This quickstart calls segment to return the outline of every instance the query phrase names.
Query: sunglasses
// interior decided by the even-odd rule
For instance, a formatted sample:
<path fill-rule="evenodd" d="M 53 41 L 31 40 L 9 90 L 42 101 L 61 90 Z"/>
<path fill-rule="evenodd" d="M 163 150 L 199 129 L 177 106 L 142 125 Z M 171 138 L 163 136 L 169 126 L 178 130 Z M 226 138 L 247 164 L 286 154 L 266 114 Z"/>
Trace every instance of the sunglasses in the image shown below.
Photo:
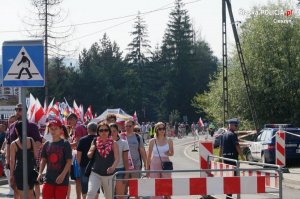
<path fill-rule="evenodd" d="M 109 132 L 109 129 L 99 129 L 98 132 Z"/>
<path fill-rule="evenodd" d="M 140 130 L 138 129 L 134 129 L 134 132 L 140 132 Z"/>
<path fill-rule="evenodd" d="M 22 111 L 22 108 L 15 108 L 15 111 Z"/>
<path fill-rule="evenodd" d="M 159 128 L 156 130 L 160 131 L 164 131 L 166 129 L 164 128 Z"/>

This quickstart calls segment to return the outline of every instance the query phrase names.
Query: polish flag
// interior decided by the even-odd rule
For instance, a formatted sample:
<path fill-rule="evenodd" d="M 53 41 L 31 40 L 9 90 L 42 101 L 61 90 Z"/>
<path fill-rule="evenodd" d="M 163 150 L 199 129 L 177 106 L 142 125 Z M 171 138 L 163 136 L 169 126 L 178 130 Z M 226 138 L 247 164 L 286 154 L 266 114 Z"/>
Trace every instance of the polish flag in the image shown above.
<path fill-rule="evenodd" d="M 73 110 L 75 114 L 76 114 L 78 118 L 81 118 L 80 110 L 75 100 L 73 102 Z"/>
<path fill-rule="evenodd" d="M 133 115 L 133 119 L 134 121 L 138 121 L 136 110 Z"/>
<path fill-rule="evenodd" d="M 92 108 L 93 107 L 89 106 L 86 113 L 85 114 L 84 119 L 85 121 L 89 121 L 93 119 Z"/>
<path fill-rule="evenodd" d="M 204 125 L 203 121 L 202 120 L 200 116 L 198 123 L 199 127 L 203 127 Z"/>
<path fill-rule="evenodd" d="M 35 105 L 36 101 L 32 94 L 30 94 L 29 104 L 27 112 L 28 118 L 31 122 L 31 120 L 35 109 Z"/>
<path fill-rule="evenodd" d="M 49 116 L 49 112 L 53 106 L 54 102 L 54 99 L 56 98 L 53 98 L 49 105 L 50 106 L 45 107 L 47 108 L 45 109 L 44 110 L 47 118 Z"/>
<path fill-rule="evenodd" d="M 44 103 L 43 109 L 45 114 L 47 113 L 47 111 L 48 107 L 46 103 L 46 99 L 45 98 Z"/>
<path fill-rule="evenodd" d="M 36 102 L 34 114 L 31 120 L 33 122 L 38 123 L 42 118 L 45 114 L 44 110 L 40 103 L 38 99 L 36 99 Z"/>
<path fill-rule="evenodd" d="M 48 117 L 50 113 L 54 113 L 58 119 L 60 114 L 59 109 L 59 102 L 57 102 L 54 104 L 55 105 L 50 108 L 49 107 Z"/>

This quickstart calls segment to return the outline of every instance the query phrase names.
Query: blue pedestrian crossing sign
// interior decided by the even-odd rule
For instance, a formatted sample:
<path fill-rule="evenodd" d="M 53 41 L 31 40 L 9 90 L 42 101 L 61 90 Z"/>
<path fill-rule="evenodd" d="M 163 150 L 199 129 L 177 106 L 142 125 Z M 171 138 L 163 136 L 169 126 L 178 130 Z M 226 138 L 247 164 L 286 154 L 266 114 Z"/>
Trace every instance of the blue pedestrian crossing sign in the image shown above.
<path fill-rule="evenodd" d="M 44 51 L 43 40 L 26 40 L 24 41 L 6 41 L 3 43 L 2 50 L 3 55 L 2 59 L 3 65 L 3 87 L 44 87 L 45 83 L 44 55 Z"/>

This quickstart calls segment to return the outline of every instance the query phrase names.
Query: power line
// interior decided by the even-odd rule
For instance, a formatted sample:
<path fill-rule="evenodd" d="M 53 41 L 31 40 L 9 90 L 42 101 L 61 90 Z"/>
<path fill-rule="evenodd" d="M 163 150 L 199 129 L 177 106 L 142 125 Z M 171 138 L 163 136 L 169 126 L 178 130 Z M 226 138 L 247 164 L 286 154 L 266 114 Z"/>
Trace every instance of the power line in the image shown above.
<path fill-rule="evenodd" d="M 124 24 L 129 22 L 135 20 L 135 18 L 128 20 L 117 24 L 103 29 L 97 31 L 84 35 L 83 35 L 79 37 L 73 38 L 73 39 L 62 42 L 63 43 L 67 43 L 72 41 L 81 39 L 87 37 L 97 34 L 101 32 L 104 32 L 105 31 L 113 28 Z"/>
<path fill-rule="evenodd" d="M 54 28 L 63 28 L 75 26 L 91 25 L 92 24 L 101 23 L 111 21 L 128 18 L 130 17 L 134 17 L 137 15 L 135 14 L 132 14 L 128 15 L 117 17 L 100 20 L 85 22 L 70 25 L 66 25 L 51 27 Z M 140 15 L 145 15 L 160 11 L 166 10 L 175 7 L 173 6 L 169 6 L 171 3 L 168 4 L 163 6 L 157 9 L 152 10 L 144 12 L 141 12 Z M 2 33 L 8 33 L 19 32 L 36 31 L 40 31 L 44 29 L 32 29 L 30 30 L 14 30 L 0 31 Z M 193 1 L 184 3 L 184 5 L 192 4 L 198 2 L 202 0 L 197 0 Z M 168 6 L 169 7 L 164 7 L 167 6 Z"/>
<path fill-rule="evenodd" d="M 133 18 L 117 24 L 100 30 L 90 33 L 83 35 L 79 37 L 73 38 L 73 39 L 62 42 L 63 43 L 68 43 L 72 41 L 78 40 L 84 38 L 100 33 L 108 30 L 119 26 L 129 22 L 135 20 L 136 14 L 134 15 L 130 15 L 135 17 Z M 166 6 L 166 5 L 161 8 L 154 10 L 142 13 L 139 14 L 141 15 L 145 15 L 155 12 L 168 9 L 172 8 L 175 6 L 171 6 L 164 8 L 162 8 Z M 191 2 L 185 3 L 185 5 L 195 3 L 201 0 L 196 0 Z M 128 17 L 123 17 L 126 18 Z"/>

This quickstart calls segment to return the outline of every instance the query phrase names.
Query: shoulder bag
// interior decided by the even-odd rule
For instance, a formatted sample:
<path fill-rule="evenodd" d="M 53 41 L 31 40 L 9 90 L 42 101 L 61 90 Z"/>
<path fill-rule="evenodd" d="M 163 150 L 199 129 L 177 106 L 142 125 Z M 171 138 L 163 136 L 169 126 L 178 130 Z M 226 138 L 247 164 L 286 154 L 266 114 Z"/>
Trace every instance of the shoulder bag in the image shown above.
<path fill-rule="evenodd" d="M 157 145 L 156 140 L 155 138 L 155 143 L 159 156 L 161 163 L 162 169 L 165 170 L 173 170 L 173 163 L 170 161 L 162 161 L 159 151 Z"/>
<path fill-rule="evenodd" d="M 90 176 L 92 169 L 92 167 L 95 161 L 95 155 L 97 151 L 97 148 L 96 148 L 92 157 L 89 161 L 87 166 L 86 167 L 85 172 L 84 170 L 84 175 L 88 177 Z M 96 146 L 96 137 L 93 141 L 95 146 Z"/>

